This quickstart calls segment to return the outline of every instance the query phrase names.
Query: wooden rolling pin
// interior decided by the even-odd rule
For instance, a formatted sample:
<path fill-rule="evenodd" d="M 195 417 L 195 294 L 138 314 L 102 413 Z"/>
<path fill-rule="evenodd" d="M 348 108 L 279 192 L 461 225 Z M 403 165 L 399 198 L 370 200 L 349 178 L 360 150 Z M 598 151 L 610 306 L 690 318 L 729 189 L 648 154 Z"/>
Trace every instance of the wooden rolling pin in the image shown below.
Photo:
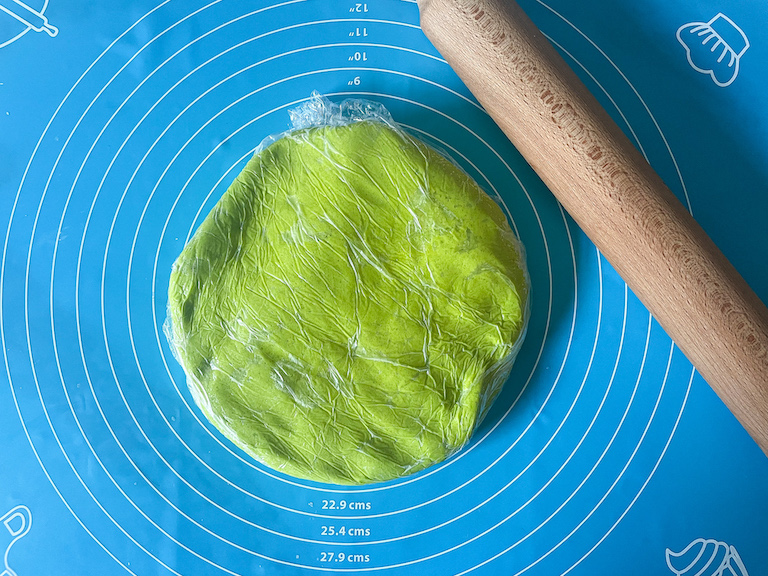
<path fill-rule="evenodd" d="M 605 256 L 767 455 L 768 451 L 768 310 L 527 16 L 513 0 L 418 0 L 423 31 L 599 250 Z"/>

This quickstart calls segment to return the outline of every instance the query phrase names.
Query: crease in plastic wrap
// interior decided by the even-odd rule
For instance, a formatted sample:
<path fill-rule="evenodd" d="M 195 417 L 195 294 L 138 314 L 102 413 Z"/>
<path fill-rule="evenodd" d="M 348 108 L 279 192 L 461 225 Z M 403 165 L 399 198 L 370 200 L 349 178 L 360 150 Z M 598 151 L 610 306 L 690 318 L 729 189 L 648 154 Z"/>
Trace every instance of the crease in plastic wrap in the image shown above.
<path fill-rule="evenodd" d="M 261 463 L 291 476 L 322 482 L 356 485 L 397 479 L 442 461 L 465 445 L 488 411 L 508 377 L 523 340 L 528 320 L 529 283 L 522 247 L 499 206 L 456 164 L 399 127 L 380 103 L 350 99 L 338 105 L 317 94 L 290 113 L 293 129 L 265 140 L 187 244 L 173 266 L 169 289 L 169 318 L 165 328 L 195 402 L 213 426 Z"/>

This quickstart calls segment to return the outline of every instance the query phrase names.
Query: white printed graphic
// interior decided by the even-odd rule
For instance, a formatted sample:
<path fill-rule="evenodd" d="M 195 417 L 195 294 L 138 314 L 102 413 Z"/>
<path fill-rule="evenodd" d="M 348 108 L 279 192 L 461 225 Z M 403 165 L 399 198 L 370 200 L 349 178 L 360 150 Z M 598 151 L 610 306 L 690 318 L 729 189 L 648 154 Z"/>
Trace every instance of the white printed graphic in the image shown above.
<path fill-rule="evenodd" d="M 3 565 L 4 569 L 0 576 L 17 576 L 16 572 L 11 569 L 8 561 L 9 553 L 13 545 L 21 538 L 29 532 L 32 520 L 30 510 L 25 506 L 21 505 L 15 507 L 0 518 L 0 521 L 6 529 L 8 535 L 0 529 L 0 537 L 6 541 Z M 3 543 L 0 541 L 0 550 L 2 550 Z"/>
<path fill-rule="evenodd" d="M 666 553 L 667 564 L 671 571 L 680 576 L 749 576 L 738 553 L 734 547 L 716 540 L 699 538 L 690 543 L 684 550 L 676 553 L 667 548 Z"/>
<path fill-rule="evenodd" d="M 0 30 L 0 48 L 13 42 L 31 30 L 35 32 L 44 32 L 54 38 L 58 33 L 58 29 L 49 23 L 44 13 L 47 2 L 39 11 L 19 0 L 0 0 L 0 17 L 3 21 Z M 1 34 L 5 29 L 11 29 L 10 33 Z"/>
<path fill-rule="evenodd" d="M 744 31 L 729 18 L 720 12 L 715 17 L 707 22 L 694 22 L 683 25 L 677 31 L 676 36 L 685 49 L 688 61 L 693 68 L 699 72 L 710 75 L 713 81 L 719 86 L 724 87 L 730 85 L 738 75 L 740 60 L 750 45 L 749 41 Z"/>

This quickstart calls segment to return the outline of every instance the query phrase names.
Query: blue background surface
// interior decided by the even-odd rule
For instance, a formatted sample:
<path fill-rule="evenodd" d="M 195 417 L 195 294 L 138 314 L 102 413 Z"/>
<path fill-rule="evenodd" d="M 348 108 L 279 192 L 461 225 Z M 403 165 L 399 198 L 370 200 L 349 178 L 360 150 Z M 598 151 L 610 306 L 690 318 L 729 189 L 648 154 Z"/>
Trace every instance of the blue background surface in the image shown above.
<path fill-rule="evenodd" d="M 55 37 L 29 29 L 0 11 L 0 236 L 3 240 L 0 286 L 3 368 L 0 372 L 0 519 L 0 552 L 16 574 L 305 575 L 330 572 L 360 574 L 671 574 L 664 552 L 682 550 L 698 537 L 734 545 L 751 576 L 768 575 L 768 460 L 554 199 L 420 32 L 416 3 L 403 0 L 251 2 L 229 0 L 110 3 L 27 0 L 60 31 Z M 163 334 L 169 268 L 186 241 L 263 138 L 289 128 L 289 110 L 315 90 L 337 101 L 354 95 L 381 101 L 403 126 L 447 151 L 490 192 L 498 194 L 528 252 L 533 288 L 530 333 L 508 383 L 471 445 L 448 461 L 414 476 L 381 485 L 347 488 L 297 481 L 255 463 L 219 435 L 195 407 Z M 768 298 L 768 153 L 768 114 L 765 110 L 768 6 L 759 2 L 633 2 L 524 0 L 523 6 L 765 302 Z M 722 87 L 692 66 L 675 32 L 686 23 L 707 22 L 722 12 L 750 39 L 732 83 Z"/>

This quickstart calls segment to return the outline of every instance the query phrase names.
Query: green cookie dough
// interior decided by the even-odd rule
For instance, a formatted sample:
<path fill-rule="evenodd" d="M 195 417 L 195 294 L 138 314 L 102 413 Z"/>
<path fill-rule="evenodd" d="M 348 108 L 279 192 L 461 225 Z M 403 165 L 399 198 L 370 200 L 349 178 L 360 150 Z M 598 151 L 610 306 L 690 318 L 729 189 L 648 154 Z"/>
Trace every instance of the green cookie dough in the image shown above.
<path fill-rule="evenodd" d="M 340 484 L 362 484 L 399 478 L 444 460 L 467 442 L 506 380 L 526 329 L 528 285 L 520 247 L 499 207 L 463 172 L 431 148 L 386 123 L 368 120 L 294 130 L 257 152 L 211 212 L 174 264 L 169 287 L 170 338 L 197 405 L 222 433 L 262 463 L 294 477 Z"/>

